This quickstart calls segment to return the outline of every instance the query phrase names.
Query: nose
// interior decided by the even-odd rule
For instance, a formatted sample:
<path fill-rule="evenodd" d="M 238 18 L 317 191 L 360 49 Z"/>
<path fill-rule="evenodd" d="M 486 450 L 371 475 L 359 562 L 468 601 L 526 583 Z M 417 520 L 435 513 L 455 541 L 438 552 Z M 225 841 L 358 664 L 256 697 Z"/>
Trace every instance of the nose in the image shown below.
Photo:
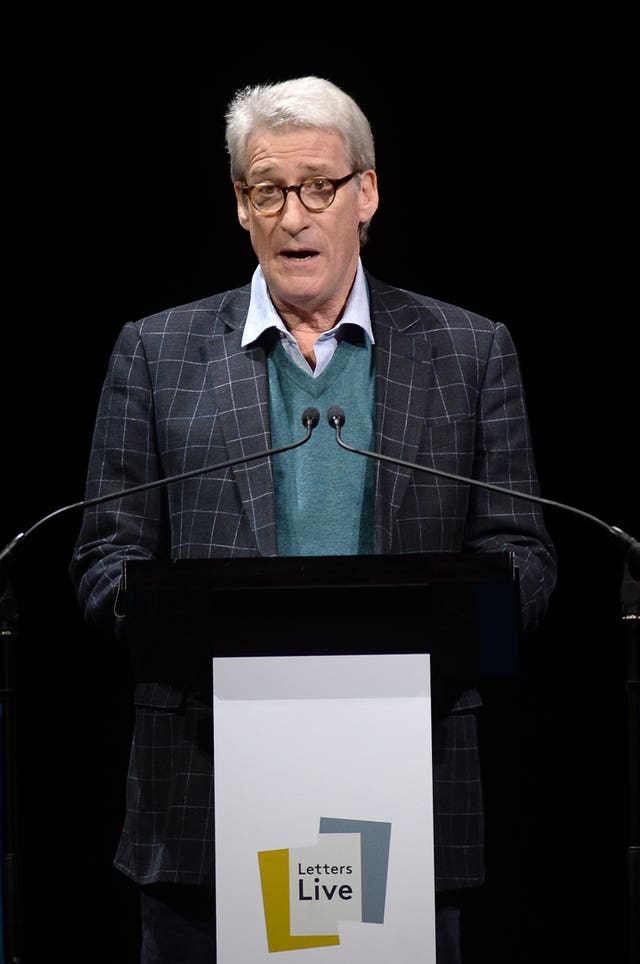
<path fill-rule="evenodd" d="M 290 188 L 286 191 L 284 205 L 280 213 L 281 224 L 285 226 L 290 223 L 296 226 L 301 221 L 306 221 L 309 212 L 302 202 L 298 192 L 294 189 Z"/>

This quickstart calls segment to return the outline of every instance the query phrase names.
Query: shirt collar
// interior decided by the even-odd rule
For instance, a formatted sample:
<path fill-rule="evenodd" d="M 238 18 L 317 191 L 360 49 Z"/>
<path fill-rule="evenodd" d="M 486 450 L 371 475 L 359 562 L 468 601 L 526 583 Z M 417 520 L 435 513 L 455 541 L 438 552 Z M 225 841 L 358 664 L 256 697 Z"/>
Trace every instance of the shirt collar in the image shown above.
<path fill-rule="evenodd" d="M 275 327 L 283 333 L 287 333 L 287 329 L 272 302 L 261 267 L 258 265 L 254 272 L 251 283 L 250 302 L 241 343 L 244 347 L 254 342 L 269 328 Z M 372 344 L 374 340 L 370 317 L 368 291 L 363 266 L 359 258 L 356 277 L 340 322 L 325 334 L 330 337 L 344 324 L 354 324 L 363 329 L 369 337 Z"/>

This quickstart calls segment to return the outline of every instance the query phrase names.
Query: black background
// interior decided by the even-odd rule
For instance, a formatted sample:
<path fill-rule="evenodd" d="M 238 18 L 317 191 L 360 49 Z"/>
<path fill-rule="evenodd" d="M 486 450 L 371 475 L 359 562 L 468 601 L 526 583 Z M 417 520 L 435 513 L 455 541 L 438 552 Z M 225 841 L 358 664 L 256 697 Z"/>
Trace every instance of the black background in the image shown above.
<path fill-rule="evenodd" d="M 520 353 L 543 495 L 580 508 L 638 537 L 638 333 L 635 305 L 637 214 L 638 23 L 633 5 L 617 2 L 590 11 L 576 3 L 499 8 L 372 11 L 322 8 L 307 16 L 296 11 L 232 9 L 224 17 L 111 4 L 25 6 L 5 19 L 3 49 L 6 312 L 2 324 L 2 545 L 54 509 L 81 499 L 95 408 L 110 349 L 123 322 L 242 283 L 255 267 L 248 236 L 238 227 L 224 149 L 223 112 L 234 91 L 245 84 L 317 72 L 345 87 L 368 113 L 376 136 L 381 203 L 363 257 L 371 272 L 388 282 L 454 302 L 507 323 Z M 487 882 L 467 920 L 465 964 L 589 961 L 627 962 L 628 755 L 625 680 L 627 660 L 620 616 L 621 554 L 600 528 L 551 509 L 545 516 L 559 552 L 560 580 L 545 625 L 522 642 L 523 673 L 518 679 L 486 680 L 482 733 L 487 804 Z M 110 866 L 122 814 L 130 719 L 128 655 L 84 626 L 68 581 L 67 567 L 78 521 L 75 513 L 48 522 L 20 553 L 11 573 L 21 612 L 16 656 L 17 736 L 4 767 L 17 764 L 18 834 L 24 893 L 24 964 L 61 960 L 121 964 L 136 961 L 136 912 L 134 892 Z"/>

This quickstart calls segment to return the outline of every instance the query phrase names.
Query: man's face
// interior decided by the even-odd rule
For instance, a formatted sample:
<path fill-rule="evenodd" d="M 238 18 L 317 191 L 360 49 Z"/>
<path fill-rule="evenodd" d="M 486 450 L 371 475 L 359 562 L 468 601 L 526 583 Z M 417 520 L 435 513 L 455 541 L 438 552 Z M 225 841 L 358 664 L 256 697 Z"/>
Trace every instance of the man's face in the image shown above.
<path fill-rule="evenodd" d="M 359 227 L 373 216 L 378 204 L 376 173 L 370 170 L 339 188 L 330 207 L 318 213 L 307 210 L 293 191 L 288 193 L 283 210 L 274 216 L 266 217 L 256 212 L 242 192 L 241 181 L 234 184 L 240 223 L 250 234 L 253 247 L 261 266 L 273 301 L 278 309 L 298 315 L 340 313 L 354 280 L 360 248 Z M 255 132 L 249 140 L 247 185 L 266 181 L 282 186 L 294 185 L 314 176 L 339 178 L 352 173 L 344 145 L 338 134 L 316 129 L 291 129 L 276 132 L 265 130 Z"/>

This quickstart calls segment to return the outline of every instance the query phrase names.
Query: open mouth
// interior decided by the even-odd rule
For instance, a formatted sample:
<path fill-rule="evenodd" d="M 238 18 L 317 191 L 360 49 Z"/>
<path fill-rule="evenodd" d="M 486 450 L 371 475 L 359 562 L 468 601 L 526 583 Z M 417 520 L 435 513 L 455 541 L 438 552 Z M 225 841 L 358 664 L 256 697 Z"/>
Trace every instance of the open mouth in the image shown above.
<path fill-rule="evenodd" d="M 282 252 L 285 258 L 294 261 L 303 261 L 308 260 L 316 256 L 317 252 L 310 250 L 299 250 L 295 251 L 286 251 Z"/>

